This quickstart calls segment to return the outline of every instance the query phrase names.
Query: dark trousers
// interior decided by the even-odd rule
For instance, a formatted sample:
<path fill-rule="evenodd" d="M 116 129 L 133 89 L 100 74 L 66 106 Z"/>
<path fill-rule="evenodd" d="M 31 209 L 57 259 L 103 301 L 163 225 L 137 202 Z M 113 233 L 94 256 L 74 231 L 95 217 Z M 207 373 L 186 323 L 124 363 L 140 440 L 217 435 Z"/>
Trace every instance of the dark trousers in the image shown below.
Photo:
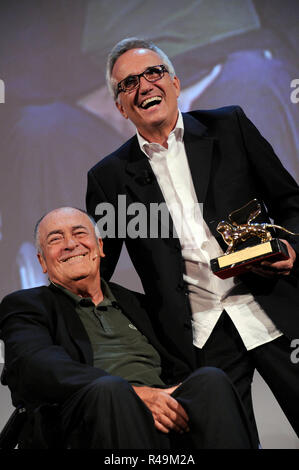
<path fill-rule="evenodd" d="M 228 314 L 224 311 L 218 321 L 210 337 L 202 349 L 198 350 L 198 362 L 200 366 L 208 366 L 219 367 L 228 375 L 235 386 L 244 404 L 251 422 L 257 433 L 252 402 L 251 386 L 255 369 L 259 372 L 273 393 L 293 428 L 299 437 L 299 363 L 291 362 L 291 354 L 293 350 L 290 345 L 291 341 L 284 336 L 278 338 L 254 349 L 247 351 L 238 332 Z"/>
<path fill-rule="evenodd" d="M 64 404 L 61 415 L 65 441 L 70 448 L 101 449 L 210 449 L 226 448 L 239 449 L 256 449 L 258 444 L 253 435 L 250 424 L 243 406 L 238 395 L 227 376 L 221 370 L 214 368 L 202 368 L 197 370 L 186 379 L 175 391 L 172 396 L 180 402 L 188 413 L 190 432 L 182 434 L 171 432 L 166 434 L 156 430 L 151 412 L 134 391 L 130 384 L 120 377 L 110 376 L 101 377 L 75 394 Z"/>

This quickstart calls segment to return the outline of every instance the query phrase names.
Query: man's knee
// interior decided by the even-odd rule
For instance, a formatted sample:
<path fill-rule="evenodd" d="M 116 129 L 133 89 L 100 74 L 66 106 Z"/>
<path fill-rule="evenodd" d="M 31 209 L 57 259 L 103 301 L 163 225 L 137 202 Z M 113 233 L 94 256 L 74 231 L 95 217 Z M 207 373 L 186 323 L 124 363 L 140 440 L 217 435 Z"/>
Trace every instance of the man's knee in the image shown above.
<path fill-rule="evenodd" d="M 70 413 L 74 413 L 73 418 L 81 420 L 96 423 L 98 420 L 105 421 L 105 416 L 110 417 L 112 411 L 123 409 L 129 401 L 129 394 L 133 391 L 129 383 L 120 377 L 107 375 L 99 378 L 93 381 L 78 392 L 67 405 L 65 408 L 68 417 L 70 417 Z"/>
<path fill-rule="evenodd" d="M 187 379 L 186 382 L 192 382 L 192 388 L 198 386 L 199 389 L 205 388 L 209 388 L 214 389 L 218 387 L 224 388 L 231 388 L 232 386 L 230 380 L 226 374 L 220 369 L 215 367 L 201 367 L 193 372 Z"/>
<path fill-rule="evenodd" d="M 120 398 L 124 399 L 125 395 L 130 391 L 131 391 L 131 387 L 129 383 L 125 380 L 120 377 L 116 376 L 111 376 L 107 375 L 99 378 L 90 383 L 87 387 L 87 395 L 97 396 L 102 397 L 116 398 L 116 399 Z"/>

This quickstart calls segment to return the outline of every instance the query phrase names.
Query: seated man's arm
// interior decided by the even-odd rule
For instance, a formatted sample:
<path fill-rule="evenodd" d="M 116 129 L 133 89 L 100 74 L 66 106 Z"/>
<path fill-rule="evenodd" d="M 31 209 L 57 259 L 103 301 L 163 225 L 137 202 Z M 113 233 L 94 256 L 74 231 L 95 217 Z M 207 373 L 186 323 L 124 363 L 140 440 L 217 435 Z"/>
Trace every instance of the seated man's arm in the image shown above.
<path fill-rule="evenodd" d="M 20 291 L 4 298 L 0 306 L 0 323 L 1 337 L 5 345 L 5 359 L 6 371 L 5 380 L 11 391 L 14 405 L 23 402 L 34 405 L 42 402 L 53 403 L 61 403 L 71 395 L 84 386 L 103 375 L 108 375 L 105 371 L 93 367 L 85 363 L 78 354 L 78 359 L 73 357 L 65 348 L 61 341 L 57 340 L 57 326 L 53 324 L 53 319 L 48 315 L 43 307 L 39 309 L 36 303 L 36 299 L 26 299 Z"/>

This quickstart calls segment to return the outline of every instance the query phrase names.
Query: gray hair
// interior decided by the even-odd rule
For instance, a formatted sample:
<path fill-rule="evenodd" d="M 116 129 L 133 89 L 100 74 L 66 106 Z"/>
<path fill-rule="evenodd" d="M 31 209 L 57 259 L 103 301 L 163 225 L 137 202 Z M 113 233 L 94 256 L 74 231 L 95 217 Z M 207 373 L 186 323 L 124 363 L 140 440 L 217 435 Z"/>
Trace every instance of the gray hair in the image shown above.
<path fill-rule="evenodd" d="M 173 65 L 168 57 L 160 48 L 155 45 L 152 41 L 135 37 L 131 37 L 122 40 L 115 45 L 109 54 L 106 67 L 106 80 L 108 88 L 115 101 L 117 97 L 116 94 L 117 90 L 116 89 L 117 82 L 112 78 L 112 71 L 115 64 L 119 57 L 129 50 L 134 49 L 140 49 L 138 48 L 147 49 L 155 52 L 162 58 L 162 63 L 166 66 L 170 76 L 173 79 L 175 75 L 175 70 Z"/>
<path fill-rule="evenodd" d="M 39 219 L 36 223 L 34 229 L 34 241 L 37 252 L 43 255 L 43 252 L 40 243 L 40 237 L 39 228 L 42 221 L 49 213 L 54 211 L 50 211 L 46 213 L 41 217 Z M 90 220 L 91 221 L 94 228 L 96 238 L 101 237 L 98 227 L 93 217 L 84 210 L 79 208 L 73 207 L 61 207 L 57 209 L 54 210 L 67 209 L 74 209 L 86 215 Z"/>

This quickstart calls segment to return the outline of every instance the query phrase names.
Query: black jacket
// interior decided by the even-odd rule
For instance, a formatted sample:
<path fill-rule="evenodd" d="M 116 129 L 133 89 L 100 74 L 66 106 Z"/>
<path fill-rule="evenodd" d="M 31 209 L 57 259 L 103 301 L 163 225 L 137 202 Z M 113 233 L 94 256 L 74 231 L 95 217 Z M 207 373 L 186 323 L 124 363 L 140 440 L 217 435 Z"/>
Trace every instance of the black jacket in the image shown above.
<path fill-rule="evenodd" d="M 5 372 L 2 383 L 9 386 L 12 396 L 12 401 L 15 406 L 22 404 L 33 409 L 44 404 L 60 404 L 72 394 L 97 378 L 108 374 L 103 370 L 93 367 L 93 360 L 91 344 L 84 327 L 79 317 L 76 313 L 71 299 L 55 286 L 49 285 L 15 292 L 5 297 L 0 305 L 0 323 L 1 337 L 5 345 Z M 190 371 L 183 362 L 171 356 L 159 343 L 153 331 L 149 317 L 146 310 L 145 299 L 143 295 L 134 293 L 116 284 L 110 283 L 110 288 L 124 313 L 147 338 L 150 342 L 160 353 L 162 362 L 162 379 L 168 384 L 177 383 L 188 375 Z"/>
<path fill-rule="evenodd" d="M 216 229 L 218 222 L 226 219 L 229 213 L 256 198 L 263 204 L 263 212 L 257 221 L 268 222 L 270 217 L 277 224 L 285 227 L 294 232 L 299 232 L 299 187 L 284 168 L 271 147 L 245 115 L 240 107 L 232 106 L 215 110 L 195 111 L 183 115 L 185 129 L 184 143 L 198 201 L 203 203 L 203 217 L 222 248 L 227 248 Z M 105 279 L 109 279 L 114 271 L 124 241 L 135 268 L 140 277 L 145 292 L 155 304 L 153 323 L 162 343 L 176 356 L 184 359 L 192 369 L 196 366 L 194 349 L 192 343 L 191 313 L 186 288 L 183 282 L 184 265 L 179 238 L 131 238 L 127 236 L 123 238 L 105 238 L 104 243 L 107 255 L 102 264 Z M 165 202 L 158 183 L 147 158 L 140 149 L 136 135 L 116 151 L 102 160 L 89 171 L 86 201 L 88 212 L 97 219 L 96 208 L 100 202 L 110 202 L 116 209 L 116 222 L 118 218 L 117 206 L 119 195 L 126 195 L 126 205 L 139 201 L 149 209 L 151 203 Z M 292 275 L 269 281 L 256 275 L 247 275 L 242 278 L 259 303 L 279 329 L 291 338 L 299 338 L 299 304 L 298 271 L 294 269 Z M 299 237 L 293 238 L 291 243 L 299 253 Z M 282 231 L 279 238 L 288 238 Z"/>

